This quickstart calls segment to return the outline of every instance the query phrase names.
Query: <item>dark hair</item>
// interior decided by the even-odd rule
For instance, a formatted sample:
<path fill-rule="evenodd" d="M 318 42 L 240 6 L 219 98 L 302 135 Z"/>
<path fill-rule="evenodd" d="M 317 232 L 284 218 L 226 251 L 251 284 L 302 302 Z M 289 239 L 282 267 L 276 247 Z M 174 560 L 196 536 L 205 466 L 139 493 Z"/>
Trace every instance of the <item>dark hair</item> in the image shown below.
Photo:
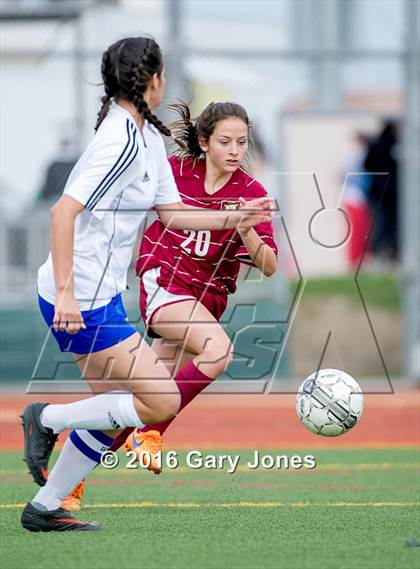
<path fill-rule="evenodd" d="M 199 136 L 207 142 L 213 133 L 216 127 L 217 123 L 225 119 L 235 117 L 243 121 L 249 130 L 253 128 L 245 108 L 238 104 L 233 102 L 212 102 L 194 119 L 192 118 L 189 106 L 183 100 L 176 103 L 167 105 L 167 108 L 177 113 L 179 117 L 179 119 L 170 124 L 171 130 L 181 148 L 175 152 L 179 158 L 189 157 L 196 161 L 203 153 L 199 143 Z M 250 143 L 252 146 L 252 139 Z"/>
<path fill-rule="evenodd" d="M 163 67 L 163 59 L 159 45 L 151 38 L 137 37 L 139 38 L 127 38 L 120 40 L 113 44 L 103 53 L 101 71 L 105 93 L 101 100 L 102 106 L 99 112 L 95 130 L 96 131 L 108 113 L 112 99 L 121 98 L 134 103 L 139 113 L 143 114 L 144 118 L 166 136 L 171 136 L 171 131 L 152 113 L 143 97 L 151 77 L 155 74 L 161 75 Z"/>

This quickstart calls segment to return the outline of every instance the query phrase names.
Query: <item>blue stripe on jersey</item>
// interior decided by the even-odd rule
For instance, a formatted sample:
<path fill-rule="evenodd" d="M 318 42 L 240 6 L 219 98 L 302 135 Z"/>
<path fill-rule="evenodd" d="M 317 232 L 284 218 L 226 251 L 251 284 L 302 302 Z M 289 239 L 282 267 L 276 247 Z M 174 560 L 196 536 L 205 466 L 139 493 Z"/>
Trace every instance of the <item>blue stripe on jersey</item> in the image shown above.
<path fill-rule="evenodd" d="M 126 168 L 121 173 L 121 169 L 124 165 L 126 161 L 130 156 L 134 148 L 136 140 L 135 131 L 136 130 L 134 125 L 128 118 L 126 121 L 126 127 L 128 140 L 123 150 L 118 159 L 110 170 L 99 184 L 87 202 L 85 207 L 89 209 L 93 209 L 98 201 L 106 192 L 112 184 L 122 173 Z"/>
<path fill-rule="evenodd" d="M 103 196 L 105 195 L 108 190 L 117 179 L 124 173 L 134 160 L 138 152 L 139 148 L 138 144 L 135 139 L 133 139 L 132 148 L 130 148 L 128 155 L 119 169 L 114 175 L 112 179 L 108 182 L 106 186 L 97 197 L 94 202 L 94 203 L 89 206 L 89 209 L 92 210 Z M 133 153 L 134 148 L 135 149 L 134 156 Z"/>
<path fill-rule="evenodd" d="M 94 199 L 96 194 L 101 191 L 101 187 L 106 183 L 108 179 L 112 174 L 116 167 L 118 167 L 118 164 L 124 155 L 129 145 L 131 140 L 130 131 L 129 127 L 130 123 L 129 119 L 126 119 L 126 123 L 127 137 L 128 137 L 127 142 L 122 152 L 117 161 L 112 168 L 106 175 L 90 197 L 85 206 L 88 208 L 90 207 L 90 202 Z"/>
<path fill-rule="evenodd" d="M 110 447 L 112 444 L 114 439 L 110 437 L 101 431 L 95 430 L 88 430 L 91 436 L 92 436 L 101 443 L 106 446 Z"/>
<path fill-rule="evenodd" d="M 97 463 L 99 463 L 101 458 L 101 454 L 89 447 L 79 436 L 75 431 L 72 431 L 69 437 L 71 441 L 79 451 L 92 460 Z"/>

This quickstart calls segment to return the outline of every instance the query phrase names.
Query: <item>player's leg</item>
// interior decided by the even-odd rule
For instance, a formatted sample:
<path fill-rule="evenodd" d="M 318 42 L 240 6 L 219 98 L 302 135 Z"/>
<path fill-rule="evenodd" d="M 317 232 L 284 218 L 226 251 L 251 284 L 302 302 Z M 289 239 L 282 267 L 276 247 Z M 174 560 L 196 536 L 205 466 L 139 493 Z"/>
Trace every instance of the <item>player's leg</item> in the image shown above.
<path fill-rule="evenodd" d="M 79 365 L 91 382 L 95 378 L 102 384 L 113 390 L 117 385 L 123 392 L 113 391 L 72 403 L 51 405 L 43 404 L 30 404 L 23 413 L 23 421 L 25 437 L 25 458 L 35 481 L 42 486 L 45 480 L 44 472 L 58 433 L 66 429 L 88 429 L 102 431 L 127 427 L 141 427 L 148 422 L 162 421 L 176 414 L 180 403 L 180 398 L 177 386 L 170 376 L 165 366 L 156 361 L 155 354 L 136 332 L 118 344 L 103 350 L 89 354 L 87 358 L 80 358 Z"/>
<path fill-rule="evenodd" d="M 169 342 L 174 342 L 181 346 L 183 351 L 196 354 L 193 360 L 194 365 L 210 378 L 214 379 L 224 371 L 231 361 L 232 355 L 232 343 L 217 320 L 203 304 L 198 301 L 186 300 L 179 303 L 163 306 L 154 314 L 153 321 L 149 324 L 155 333 L 165 340 L 166 344 L 170 346 Z"/>
<path fill-rule="evenodd" d="M 55 331 L 53 324 L 54 306 L 40 298 L 40 307 L 44 318 L 62 351 L 71 351 L 78 354 L 89 354 L 79 358 L 79 365 L 87 377 L 98 378 L 110 390 L 109 380 L 115 378 L 118 388 L 129 391 L 128 393 L 113 393 L 109 395 L 99 395 L 87 401 L 81 401 L 63 406 L 40 404 L 30 405 L 24 411 L 22 416 L 25 442 L 25 459 L 36 482 L 42 486 L 45 478 L 44 473 L 48 465 L 48 460 L 55 442 L 57 433 L 66 428 L 88 428 L 100 430 L 123 427 L 127 425 L 140 426 L 147 422 L 163 420 L 174 415 L 178 409 L 180 400 L 176 386 L 163 365 L 155 365 L 151 350 L 127 319 L 120 297 L 116 297 L 107 306 L 96 310 L 84 312 L 83 317 L 88 324 L 86 330 L 82 330 L 76 335 Z M 162 380 L 154 383 L 155 378 Z M 115 414 L 122 420 L 117 420 Z"/>
<path fill-rule="evenodd" d="M 103 393 L 82 401 L 61 405 L 48 405 L 43 414 L 43 424 L 59 432 L 68 428 L 81 428 L 88 427 L 100 429 L 115 428 L 130 426 L 141 426 L 132 424 L 135 415 L 135 422 L 145 424 L 162 420 L 175 415 L 179 407 L 179 392 L 166 367 L 161 363 L 156 361 L 156 357 L 153 351 L 139 334 L 135 333 L 124 341 L 109 348 L 79 357 L 77 363 L 89 383 L 98 385 L 111 393 Z M 127 392 L 116 394 L 115 389 Z"/>
<path fill-rule="evenodd" d="M 231 360 L 232 348 L 230 340 L 220 325 L 211 313 L 199 301 L 185 300 L 184 301 L 162 306 L 155 313 L 153 321 L 148 325 L 153 327 L 153 331 L 163 338 L 166 343 L 166 350 L 163 343 L 157 344 L 157 348 L 161 348 L 160 358 L 172 357 L 184 364 L 178 371 L 174 378 L 181 395 L 181 410 L 187 405 L 221 373 L 229 364 Z M 156 439 L 156 448 L 159 449 L 161 444 L 160 434 L 169 426 L 173 418 L 157 425 L 150 425 L 146 428 L 138 429 L 127 438 L 126 448 L 136 451 L 144 442 L 144 438 L 153 433 Z M 168 341 L 181 348 L 184 355 L 182 360 L 173 350 L 171 357 L 168 353 L 170 346 Z"/>
<path fill-rule="evenodd" d="M 153 351 L 141 337 L 136 333 L 117 345 L 91 354 L 87 357 L 80 360 L 78 364 L 90 382 L 97 381 L 111 390 L 118 386 L 121 391 L 112 391 L 72 403 L 45 406 L 39 414 L 40 427 L 58 433 L 66 429 L 85 428 L 104 430 L 123 428 L 129 426 L 140 427 L 147 423 L 164 420 L 175 415 L 179 407 L 180 399 L 178 388 L 164 365 L 156 361 L 156 357 Z"/>
<path fill-rule="evenodd" d="M 169 340 L 165 338 L 156 338 L 153 342 L 151 347 L 156 354 L 157 360 L 163 363 L 167 368 L 173 377 L 177 377 L 178 372 L 194 359 L 198 354 L 194 353 L 177 341 Z M 166 430 L 176 417 L 174 417 L 165 421 L 157 423 L 150 423 L 137 431 L 145 433 L 152 431 L 157 431 L 161 436 Z M 126 429 L 117 436 L 114 444 L 121 440 L 128 429 Z M 128 431 L 121 444 L 125 441 L 129 433 Z M 187 380 L 194 380 L 187 375 Z M 182 404 L 180 410 L 182 409 Z"/>
<path fill-rule="evenodd" d="M 196 355 L 182 349 L 180 345 L 168 342 L 163 339 L 156 339 L 151 346 L 156 355 L 155 363 L 161 365 L 165 365 L 171 375 L 175 375 L 178 369 L 190 361 Z M 147 425 L 143 428 L 144 436 L 142 443 L 142 447 L 145 457 L 148 453 L 152 457 L 161 450 L 161 438 L 159 431 L 163 433 L 173 418 L 156 424 L 152 424 L 152 428 L 147 429 Z M 98 373 L 91 365 L 87 370 L 82 359 L 79 359 L 78 364 L 84 373 L 85 377 L 90 384 L 93 392 L 102 393 L 106 388 L 103 382 L 97 380 Z M 80 503 L 84 490 L 84 480 L 62 501 L 62 505 L 74 511 L 80 510 Z M 115 438 L 110 450 L 116 450 L 124 444 L 128 436 L 134 429 L 132 428 L 127 428 L 123 431 L 106 432 L 106 434 Z M 157 462 L 152 460 L 150 466 L 150 470 L 156 473 L 160 473 L 161 469 L 157 467 Z M 76 433 L 83 439 L 89 438 L 87 432 L 83 430 Z M 117 387 L 114 383 L 111 388 L 116 389 Z M 72 433 L 71 437 L 75 437 Z"/>
<path fill-rule="evenodd" d="M 155 353 L 157 361 L 161 361 L 167 368 L 172 376 L 176 376 L 179 370 L 192 360 L 197 354 L 191 352 L 184 348 L 178 343 L 161 338 L 153 340 L 152 348 Z M 174 417 L 165 421 L 148 425 L 138 430 L 138 442 L 141 442 L 145 460 L 148 452 L 151 458 L 147 468 L 156 474 L 158 474 L 162 471 L 158 461 L 153 458 L 162 448 L 162 435 L 176 417 Z M 122 431 L 116 437 L 110 450 L 115 451 L 119 449 L 126 442 L 127 438 L 134 430 L 133 428 L 127 428 Z M 66 499 L 66 505 L 71 507 L 72 511 L 79 508 L 80 502 L 80 494 L 84 489 L 81 487 L 75 489 L 74 493 Z"/>
<path fill-rule="evenodd" d="M 160 307 L 153 320 L 153 331 L 160 335 L 160 339 L 154 341 L 152 347 L 156 354 L 156 360 L 165 364 L 174 376 L 181 394 L 181 410 L 222 372 L 230 362 L 232 349 L 230 341 L 220 325 L 211 313 L 198 301 L 185 300 L 181 302 Z M 161 435 L 172 422 L 174 417 L 166 421 L 148 425 L 136 431 L 144 433 L 154 431 Z M 131 429 L 126 429 L 117 438 L 112 447 L 112 451 L 118 449 Z M 206 374 L 200 370 L 199 366 L 205 368 Z"/>
<path fill-rule="evenodd" d="M 99 463 L 102 453 L 113 444 L 119 434 L 124 431 L 118 430 L 109 430 L 101 432 L 85 429 L 80 429 L 71 431 L 53 468 L 52 478 L 58 478 L 60 482 L 66 483 L 74 479 L 79 479 L 81 473 L 86 473 L 86 477 Z M 117 390 L 119 386 L 108 382 L 97 381 L 97 372 L 92 370 L 84 370 L 86 357 L 82 355 L 75 355 L 76 362 L 85 373 L 84 377 L 90 384 L 93 394 L 97 395 L 108 391 Z M 68 496 L 61 501 L 61 507 L 68 511 L 74 512 L 80 510 L 81 502 L 85 488 L 85 481 L 84 479 L 76 485 Z M 43 494 L 48 501 L 49 488 L 40 493 L 34 500 L 43 498 Z"/>
<path fill-rule="evenodd" d="M 92 467 L 88 459 L 95 461 L 93 467 L 98 466 L 100 459 L 100 455 L 106 450 L 106 446 L 103 444 L 106 436 L 111 438 L 110 444 L 112 445 L 118 435 L 125 431 L 117 430 L 113 430 L 103 431 L 105 437 L 101 437 L 102 443 L 100 446 L 94 439 L 101 435 L 98 432 L 85 429 L 80 429 L 75 431 L 71 431 L 62 449 L 54 468 L 54 475 L 65 481 L 71 477 L 79 478 L 79 473 L 85 471 L 85 465 L 87 462 L 89 473 Z M 68 496 L 61 501 L 61 507 L 68 511 L 74 512 L 80 510 L 83 495 L 85 487 L 85 480 L 82 480 L 72 491 Z M 118 389 L 118 385 L 113 385 L 109 382 L 105 382 L 97 381 L 97 372 L 93 373 L 91 378 L 88 370 L 84 377 L 88 382 L 94 395 Z M 81 369 L 85 367 L 84 363 L 86 356 L 82 355 L 76 355 L 75 359 Z M 44 471 L 45 477 L 44 485 L 47 478 L 47 472 Z"/>
<path fill-rule="evenodd" d="M 152 346 L 156 363 L 163 363 L 175 377 L 181 396 L 181 409 L 187 405 L 227 367 L 231 358 L 231 343 L 221 326 L 208 310 L 198 301 L 186 300 L 178 303 L 160 307 L 153 320 L 153 329 L 162 339 L 155 340 Z M 140 460 L 144 460 L 149 452 L 151 459 L 149 469 L 158 474 L 161 470 L 159 462 L 153 458 L 162 448 L 161 436 L 172 422 L 173 418 L 166 421 L 146 426 L 132 433 L 127 440 L 127 446 L 129 450 L 141 449 Z M 80 509 L 80 489 L 75 488 L 75 492 L 65 498 L 65 505 L 73 510 Z M 116 451 L 124 443 L 130 430 L 126 429 L 114 441 L 111 450 Z M 199 371 L 199 365 L 205 367 L 206 373 Z"/>
<path fill-rule="evenodd" d="M 193 359 L 197 354 L 189 350 L 180 343 L 176 341 L 161 337 L 153 340 L 151 347 L 156 355 L 156 361 L 162 363 L 168 370 L 172 377 L 176 376 L 177 372 Z"/>
<path fill-rule="evenodd" d="M 168 341 L 162 338 L 158 338 L 153 341 L 152 348 L 156 355 L 156 362 L 160 361 L 168 370 L 172 377 L 176 375 L 177 371 L 193 359 L 197 355 L 187 350 L 182 350 L 182 346 L 175 342 Z M 153 424 L 149 429 L 147 425 L 142 429 L 143 435 L 143 448 L 145 453 L 149 452 L 151 457 L 161 450 L 161 436 L 171 423 L 173 419 L 159 423 Z M 85 481 L 83 480 L 61 501 L 61 505 L 64 509 L 74 512 L 79 511 L 81 507 L 81 502 L 85 488 Z M 134 429 L 132 428 L 126 428 L 116 436 L 110 450 L 116 451 L 125 443 L 127 438 Z M 162 471 L 158 461 L 151 458 L 149 469 L 153 472 L 158 474 Z M 103 392 L 104 387 L 100 382 L 92 381 L 91 386 L 94 393 L 98 393 Z M 93 378 L 85 378 L 89 380 Z"/>
<path fill-rule="evenodd" d="M 82 481 L 97 464 L 103 451 L 110 447 L 113 441 L 104 431 L 110 427 L 144 426 L 143 417 L 147 421 L 156 420 L 156 398 L 169 399 L 161 416 L 157 412 L 158 421 L 174 414 L 173 400 L 175 396 L 179 407 L 179 393 L 173 380 L 168 380 L 170 374 L 164 365 L 156 362 L 156 356 L 146 343 L 132 336 L 123 342 L 106 350 L 92 354 L 84 361 L 79 362 L 90 381 L 94 378 L 113 389 L 117 386 L 129 393 L 110 392 L 95 396 L 79 402 L 62 405 L 47 406 L 40 418 L 42 428 L 51 432 L 59 432 L 67 428 L 74 428 L 44 486 L 39 491 L 32 502 L 37 508 L 51 511 L 59 508 L 61 502 L 77 484 Z M 25 516 L 33 515 L 25 509 Z"/>

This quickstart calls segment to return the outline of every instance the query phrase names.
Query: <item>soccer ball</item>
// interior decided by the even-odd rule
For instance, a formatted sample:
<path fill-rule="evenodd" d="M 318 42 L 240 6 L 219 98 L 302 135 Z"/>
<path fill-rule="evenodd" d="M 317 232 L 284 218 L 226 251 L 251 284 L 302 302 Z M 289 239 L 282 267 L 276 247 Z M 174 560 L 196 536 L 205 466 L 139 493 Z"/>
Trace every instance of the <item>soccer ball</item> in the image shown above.
<path fill-rule="evenodd" d="M 323 369 L 310 375 L 301 385 L 297 394 L 296 405 L 297 414 L 303 424 L 313 433 L 325 436 L 337 436 L 343 434 L 353 428 L 360 419 L 363 411 L 363 394 L 358 382 L 348 374 L 342 371 L 334 369 Z"/>

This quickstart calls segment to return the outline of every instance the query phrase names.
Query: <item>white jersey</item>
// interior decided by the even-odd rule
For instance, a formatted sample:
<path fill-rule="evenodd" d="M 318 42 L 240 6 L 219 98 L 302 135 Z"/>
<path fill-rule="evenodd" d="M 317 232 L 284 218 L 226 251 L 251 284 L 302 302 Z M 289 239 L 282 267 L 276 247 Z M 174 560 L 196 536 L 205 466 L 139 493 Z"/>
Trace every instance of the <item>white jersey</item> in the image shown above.
<path fill-rule="evenodd" d="M 74 293 L 81 310 L 90 310 L 107 304 L 113 297 L 127 288 L 127 273 L 140 225 L 148 211 L 155 205 L 173 204 L 181 201 L 160 133 L 146 121 L 142 131 L 138 129 L 131 114 L 119 105 L 113 104 L 93 139 L 75 166 L 63 191 L 86 207 L 76 218 L 75 225 L 73 265 Z M 55 283 L 51 252 L 47 260 L 38 270 L 38 293 L 48 302 L 55 305 Z"/>

